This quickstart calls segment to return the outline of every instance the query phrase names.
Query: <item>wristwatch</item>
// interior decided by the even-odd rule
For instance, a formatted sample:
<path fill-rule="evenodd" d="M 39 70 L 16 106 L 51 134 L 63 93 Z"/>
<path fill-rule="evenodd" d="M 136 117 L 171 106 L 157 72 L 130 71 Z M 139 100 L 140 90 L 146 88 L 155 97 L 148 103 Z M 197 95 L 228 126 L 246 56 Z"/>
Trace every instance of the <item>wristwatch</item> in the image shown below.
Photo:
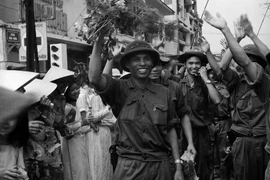
<path fill-rule="evenodd" d="M 180 164 L 181 162 L 181 160 L 179 159 L 177 159 L 173 162 L 176 164 Z"/>
<path fill-rule="evenodd" d="M 212 83 L 209 79 L 204 82 L 207 84 L 211 84 Z"/>

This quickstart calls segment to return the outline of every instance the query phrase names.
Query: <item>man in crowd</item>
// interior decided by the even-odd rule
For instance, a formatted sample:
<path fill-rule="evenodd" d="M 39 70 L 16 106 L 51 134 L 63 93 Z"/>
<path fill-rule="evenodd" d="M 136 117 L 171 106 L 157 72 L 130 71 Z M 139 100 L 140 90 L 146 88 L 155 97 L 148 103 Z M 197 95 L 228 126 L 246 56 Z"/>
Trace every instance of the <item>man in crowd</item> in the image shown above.
<path fill-rule="evenodd" d="M 175 94 L 176 96 L 176 110 L 177 114 L 180 119 L 182 127 L 183 130 L 188 143 L 187 150 L 191 152 L 191 153 L 195 155 L 196 151 L 193 142 L 191 125 L 189 117 L 189 111 L 185 103 L 184 97 L 179 84 L 173 81 L 168 79 L 161 76 L 162 71 L 170 61 L 171 60 L 164 59 L 161 57 L 158 61 L 157 65 L 153 68 L 149 77 L 154 83 L 160 84 L 168 88 L 170 92 Z"/>
<path fill-rule="evenodd" d="M 205 19 L 209 24 L 218 29 L 223 33 L 228 43 L 229 49 L 225 54 L 222 61 L 228 61 L 223 64 L 229 64 L 233 54 L 234 59 L 242 69 L 243 73 L 239 74 L 227 68 L 226 73 L 225 80 L 229 82 L 228 87 L 231 93 L 232 117 L 232 125 L 231 129 L 236 139 L 233 144 L 232 152 L 234 164 L 235 180 L 251 180 L 255 179 L 260 180 L 264 180 L 264 173 L 270 156 L 265 152 L 264 147 L 266 143 L 266 127 L 269 131 L 266 121 L 269 126 L 269 111 L 266 114 L 264 107 L 268 106 L 269 98 L 269 86 L 270 78 L 263 72 L 267 62 L 261 56 L 257 48 L 253 45 L 247 45 L 242 48 L 234 37 L 230 31 L 224 18 L 219 14 L 217 14 L 217 18 L 213 17 L 208 11 L 205 11 Z M 231 51 L 232 55 L 228 55 Z"/>
<path fill-rule="evenodd" d="M 175 110 L 175 97 L 172 97 L 168 89 L 161 85 L 154 84 L 150 81 L 149 76 L 152 68 L 156 65 L 159 55 L 157 51 L 152 48 L 149 44 L 143 41 L 134 41 L 127 46 L 125 52 L 120 61 L 122 68 L 126 71 L 130 71 L 131 76 L 128 80 L 114 79 L 110 76 L 105 74 L 101 75 L 101 46 L 105 37 L 101 34 L 96 42 L 95 42 L 89 66 L 89 78 L 90 82 L 109 105 L 116 108 L 114 113 L 118 119 L 116 123 L 116 134 L 117 154 L 119 155 L 118 162 L 114 175 L 114 179 L 155 179 L 159 180 L 164 179 L 168 180 L 173 178 L 170 167 L 169 156 L 169 152 L 171 151 L 176 164 L 176 170 L 174 179 L 183 180 L 183 174 L 180 162 L 179 152 L 178 148 L 177 135 L 174 127 L 177 122 Z"/>
<path fill-rule="evenodd" d="M 180 63 L 184 63 L 187 71 L 186 75 L 181 79 L 180 83 L 181 89 L 184 95 L 186 103 L 190 109 L 190 118 L 192 126 L 193 140 L 197 154 L 195 161 L 196 161 L 196 166 L 195 168 L 198 176 L 201 180 L 205 180 L 214 179 L 213 174 L 214 164 L 213 160 L 214 156 L 213 151 L 213 145 L 211 145 L 211 140 L 209 128 L 213 120 L 209 112 L 210 107 L 210 103 L 219 104 L 221 99 L 220 95 L 211 82 L 208 78 L 206 68 L 201 66 L 205 66 L 207 62 L 207 58 L 204 53 L 197 49 L 192 49 L 179 56 Z M 211 101 L 212 102 L 208 101 L 210 96 Z"/>

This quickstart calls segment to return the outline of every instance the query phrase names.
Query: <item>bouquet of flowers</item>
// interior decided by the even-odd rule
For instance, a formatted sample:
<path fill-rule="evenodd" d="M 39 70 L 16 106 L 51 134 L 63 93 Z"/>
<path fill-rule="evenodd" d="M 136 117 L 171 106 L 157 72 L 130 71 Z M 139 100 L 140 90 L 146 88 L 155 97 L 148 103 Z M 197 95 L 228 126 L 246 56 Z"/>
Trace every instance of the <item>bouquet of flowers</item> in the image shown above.
<path fill-rule="evenodd" d="M 77 31 L 79 36 L 83 36 L 84 40 L 85 40 L 89 43 L 95 41 L 101 31 L 106 32 L 106 35 L 109 35 L 118 30 L 121 32 L 127 32 L 140 31 L 142 32 L 156 34 L 162 31 L 163 27 L 162 17 L 161 17 L 156 9 L 150 8 L 141 0 L 87 0 L 87 6 L 90 8 L 89 13 L 83 16 L 83 24 L 75 23 L 75 31 Z"/>
<path fill-rule="evenodd" d="M 194 158 L 195 158 L 194 154 L 193 154 L 189 151 L 185 151 L 183 155 L 181 157 L 181 163 L 182 165 L 184 170 L 184 174 L 185 180 L 199 180 L 199 177 L 197 177 L 195 169 L 195 165 Z"/>

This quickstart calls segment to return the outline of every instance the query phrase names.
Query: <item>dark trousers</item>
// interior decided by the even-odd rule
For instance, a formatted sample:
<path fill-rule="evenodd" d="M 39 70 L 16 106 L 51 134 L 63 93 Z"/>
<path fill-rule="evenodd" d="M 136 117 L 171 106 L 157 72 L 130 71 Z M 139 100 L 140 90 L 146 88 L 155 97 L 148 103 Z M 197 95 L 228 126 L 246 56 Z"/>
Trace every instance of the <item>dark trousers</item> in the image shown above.
<path fill-rule="evenodd" d="M 172 180 L 174 176 L 173 175 L 171 171 L 171 167 L 170 162 L 169 160 L 163 161 L 142 161 L 128 158 L 124 158 L 119 156 L 115 172 L 114 173 L 114 180 Z"/>
<path fill-rule="evenodd" d="M 265 172 L 269 158 L 269 156 L 267 152 L 266 152 L 264 148 L 266 143 L 266 136 L 262 136 L 258 137 L 237 137 L 233 144 L 232 151 L 234 167 L 235 180 L 264 180 L 265 178 Z"/>
<path fill-rule="evenodd" d="M 209 126 L 204 126 L 206 127 L 198 127 L 192 128 L 193 134 L 193 140 L 195 148 L 197 152 L 195 159 L 196 164 L 195 168 L 197 175 L 198 176 L 200 180 L 213 180 L 214 178 L 213 173 L 214 175 L 214 148 L 212 142 L 211 144 L 211 139 Z M 183 141 L 183 150 L 186 150 L 187 144 L 186 138 L 184 138 Z"/>
<path fill-rule="evenodd" d="M 220 178 L 220 180 L 230 180 L 230 173 L 233 169 L 232 160 L 230 153 L 229 155 L 226 149 L 230 147 L 230 144 L 227 138 L 227 132 L 229 131 L 230 127 L 230 122 L 226 120 L 222 120 L 224 121 L 218 121 L 215 125 L 214 134 L 215 142 L 214 140 L 215 154 L 215 160 L 214 158 L 215 165 L 219 171 L 218 174 Z"/>

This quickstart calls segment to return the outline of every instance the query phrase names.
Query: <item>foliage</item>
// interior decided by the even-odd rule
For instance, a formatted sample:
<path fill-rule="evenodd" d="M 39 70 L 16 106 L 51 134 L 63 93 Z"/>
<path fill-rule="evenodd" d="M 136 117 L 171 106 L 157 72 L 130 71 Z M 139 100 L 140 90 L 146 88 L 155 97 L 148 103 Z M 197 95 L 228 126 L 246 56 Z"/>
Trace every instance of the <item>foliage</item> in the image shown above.
<path fill-rule="evenodd" d="M 90 9 L 89 13 L 83 16 L 83 24 L 75 23 L 75 31 L 77 31 L 79 36 L 83 36 L 84 40 L 85 40 L 89 43 L 93 42 L 97 37 L 101 31 L 105 31 L 108 36 L 117 30 L 121 32 L 131 32 L 135 31 L 139 32 L 157 34 L 162 32 L 163 26 L 162 18 L 159 14 L 157 9 L 150 8 L 141 0 L 87 0 L 87 4 Z"/>
<path fill-rule="evenodd" d="M 176 26 L 174 21 L 170 22 L 166 24 L 165 25 L 165 32 L 167 40 L 171 41 L 174 40 L 175 31 L 177 27 L 178 26 Z"/>

